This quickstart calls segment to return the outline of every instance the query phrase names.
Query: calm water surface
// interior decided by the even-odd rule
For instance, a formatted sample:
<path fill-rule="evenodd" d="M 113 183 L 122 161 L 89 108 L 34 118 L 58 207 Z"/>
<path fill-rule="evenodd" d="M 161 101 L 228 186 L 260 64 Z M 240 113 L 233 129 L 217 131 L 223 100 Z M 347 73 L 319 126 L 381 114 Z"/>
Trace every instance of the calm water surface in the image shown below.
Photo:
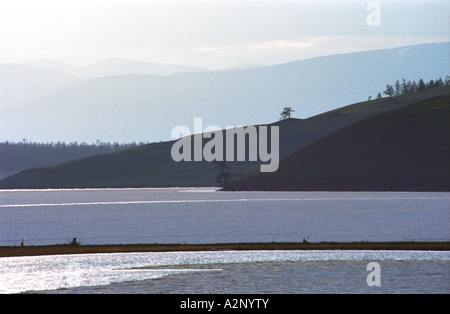
<path fill-rule="evenodd" d="M 287 192 L 217 192 L 212 189 L 133 189 L 0 191 L 0 245 L 19 245 L 23 237 L 25 245 L 66 243 L 75 237 L 84 244 L 167 243 L 190 243 L 300 241 L 308 236 L 311 242 L 330 241 L 433 241 L 450 240 L 450 193 L 371 193 Z"/>
<path fill-rule="evenodd" d="M 308 236 L 310 242 L 331 241 L 450 241 L 450 193 L 406 193 L 246 192 L 232 193 L 218 192 L 213 189 L 133 189 L 0 191 L 0 245 L 19 245 L 22 240 L 27 245 L 68 243 L 74 237 L 84 244 L 170 243 L 267 242 L 283 242 L 300 241 Z M 42 292 L 49 293 L 450 293 L 450 252 L 276 251 L 231 252 L 204 252 L 77 255 L 34 257 L 0 258 L 0 293 Z M 366 282 L 366 266 L 371 261 L 378 261 L 381 267 L 382 287 L 369 287 Z"/>

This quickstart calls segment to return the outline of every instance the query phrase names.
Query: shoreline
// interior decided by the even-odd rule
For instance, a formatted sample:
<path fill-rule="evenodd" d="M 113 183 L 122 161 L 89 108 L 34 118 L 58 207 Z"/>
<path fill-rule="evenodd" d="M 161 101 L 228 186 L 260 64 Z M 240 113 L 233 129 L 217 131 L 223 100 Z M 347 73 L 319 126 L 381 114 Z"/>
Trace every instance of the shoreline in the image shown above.
<path fill-rule="evenodd" d="M 54 255 L 89 254 L 114 253 L 135 253 L 158 252 L 222 251 L 280 250 L 381 250 L 404 251 L 450 251 L 450 241 L 434 242 L 419 242 L 410 241 L 406 242 L 343 242 L 297 243 L 291 242 L 283 243 L 279 242 L 261 243 L 228 243 L 206 244 L 122 244 L 100 245 L 71 245 L 67 244 L 34 246 L 6 246 L 0 247 L 0 258 L 7 257 L 33 256 Z"/>

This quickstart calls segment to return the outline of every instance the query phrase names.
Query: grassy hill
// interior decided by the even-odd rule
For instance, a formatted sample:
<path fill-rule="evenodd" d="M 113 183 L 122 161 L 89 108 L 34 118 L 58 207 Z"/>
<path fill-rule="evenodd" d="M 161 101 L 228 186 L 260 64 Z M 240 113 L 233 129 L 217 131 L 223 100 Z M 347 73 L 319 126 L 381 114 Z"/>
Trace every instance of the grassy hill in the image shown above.
<path fill-rule="evenodd" d="M 260 190 L 345 191 L 450 191 L 450 96 L 441 96 L 420 102 L 364 119 L 321 139 L 283 160 L 278 171 L 274 173 L 257 173 L 232 183 L 227 190 Z"/>
<path fill-rule="evenodd" d="M 25 170 L 15 175 L 0 181 L 0 188 L 6 189 L 29 188 L 94 188 L 117 187 L 158 187 L 193 186 L 216 186 L 215 180 L 217 172 L 213 164 L 206 162 L 183 162 L 177 163 L 173 161 L 170 154 L 173 141 L 169 141 L 141 146 L 131 149 L 109 154 L 97 155 L 50 167 Z M 437 88 L 420 93 L 359 103 L 328 112 L 305 120 L 293 119 L 279 121 L 273 124 L 280 126 L 280 159 L 286 158 L 301 149 L 341 129 L 368 117 L 393 110 L 397 108 L 428 99 L 449 94 L 449 88 Z M 231 172 L 236 180 L 240 177 L 248 175 L 259 170 L 260 162 L 230 162 Z"/>

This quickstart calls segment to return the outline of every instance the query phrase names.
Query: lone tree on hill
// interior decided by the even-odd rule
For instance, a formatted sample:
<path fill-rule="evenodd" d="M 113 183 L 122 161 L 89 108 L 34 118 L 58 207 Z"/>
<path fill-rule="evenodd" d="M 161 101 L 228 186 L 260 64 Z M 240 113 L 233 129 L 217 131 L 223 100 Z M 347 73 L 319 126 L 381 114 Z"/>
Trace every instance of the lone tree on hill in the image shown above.
<path fill-rule="evenodd" d="M 290 107 L 285 107 L 280 115 L 281 115 L 281 119 L 290 119 L 293 112 L 295 112 L 295 110 L 294 110 Z"/>
<path fill-rule="evenodd" d="M 231 174 L 228 170 L 230 169 L 226 162 L 227 161 L 215 161 L 215 165 L 216 167 L 219 171 L 219 173 L 216 178 L 216 181 L 219 186 L 224 187 L 228 185 L 232 180 Z"/>

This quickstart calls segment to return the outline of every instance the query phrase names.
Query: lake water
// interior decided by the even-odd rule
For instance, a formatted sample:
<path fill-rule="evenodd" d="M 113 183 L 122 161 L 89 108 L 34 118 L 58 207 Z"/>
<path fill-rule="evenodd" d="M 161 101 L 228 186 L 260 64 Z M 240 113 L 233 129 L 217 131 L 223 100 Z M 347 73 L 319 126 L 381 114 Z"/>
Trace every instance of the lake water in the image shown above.
<path fill-rule="evenodd" d="M 308 236 L 310 242 L 331 241 L 450 241 L 450 193 L 365 193 L 293 192 L 218 192 L 211 188 L 193 189 L 169 189 L 119 189 L 0 191 L 0 245 L 19 245 L 22 240 L 27 245 L 68 243 L 74 237 L 84 244 L 170 243 L 267 242 L 301 241 Z M 89 255 L 0 258 L 0 293 L 10 293 L 34 291 L 56 293 L 436 293 L 450 293 L 450 252 L 274 251 L 230 252 L 143 253 L 135 254 L 95 254 Z M 382 273 L 382 287 L 369 287 L 366 282 L 366 265 L 371 261 L 379 261 Z"/>
<path fill-rule="evenodd" d="M 19 245 L 23 237 L 25 245 L 33 245 L 67 243 L 76 237 L 82 244 L 172 243 L 263 242 L 293 242 L 308 237 L 310 242 L 331 241 L 433 241 L 450 240 L 450 193 L 386 193 L 270 192 L 218 192 L 206 189 L 137 189 L 0 191 L 0 245 Z"/>
<path fill-rule="evenodd" d="M 235 251 L 218 252 L 209 252 L 129 253 L 119 254 L 97 254 L 31 257 L 0 258 L 0 293 L 40 292 L 55 293 L 228 293 L 232 294 L 263 293 L 450 293 L 449 269 L 450 265 L 450 252 L 372 251 Z M 370 273 L 367 269 L 368 262 L 375 262 L 380 264 L 381 287 L 369 287 L 366 278 Z"/>

